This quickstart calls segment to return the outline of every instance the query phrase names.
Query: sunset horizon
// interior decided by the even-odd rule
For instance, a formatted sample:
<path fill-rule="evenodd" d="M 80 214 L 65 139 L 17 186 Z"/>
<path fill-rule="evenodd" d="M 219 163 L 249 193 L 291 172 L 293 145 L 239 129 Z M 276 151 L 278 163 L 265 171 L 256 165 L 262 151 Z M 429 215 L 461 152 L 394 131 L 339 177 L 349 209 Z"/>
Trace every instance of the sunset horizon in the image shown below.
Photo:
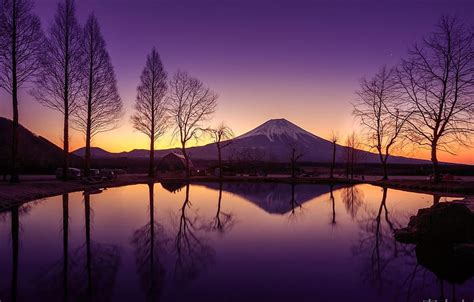
<path fill-rule="evenodd" d="M 254 302 L 358 301 L 369 302 L 474 301 L 474 0 L 0 0 L 0 302 L 42 301 L 119 302 L 211 302 L 236 301 Z"/>

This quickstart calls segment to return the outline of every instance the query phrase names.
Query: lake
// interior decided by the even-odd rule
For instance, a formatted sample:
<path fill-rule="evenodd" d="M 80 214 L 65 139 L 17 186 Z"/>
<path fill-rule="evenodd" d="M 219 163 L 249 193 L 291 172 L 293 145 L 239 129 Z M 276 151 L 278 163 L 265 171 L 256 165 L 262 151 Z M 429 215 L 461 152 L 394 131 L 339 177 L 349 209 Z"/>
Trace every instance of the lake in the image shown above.
<path fill-rule="evenodd" d="M 418 262 L 415 246 L 396 243 L 391 231 L 407 225 L 410 216 L 415 215 L 418 209 L 430 206 L 439 199 L 431 195 L 406 192 L 367 185 L 346 186 L 237 183 L 209 183 L 197 184 L 157 183 L 153 185 L 140 184 L 87 193 L 77 192 L 34 201 L 0 214 L 0 301 L 7 301 L 307 301 L 419 301 L 444 298 L 474 299 L 474 282 L 472 278 L 454 285 L 438 277 Z M 439 202 L 450 202 L 448 198 L 441 197 Z"/>

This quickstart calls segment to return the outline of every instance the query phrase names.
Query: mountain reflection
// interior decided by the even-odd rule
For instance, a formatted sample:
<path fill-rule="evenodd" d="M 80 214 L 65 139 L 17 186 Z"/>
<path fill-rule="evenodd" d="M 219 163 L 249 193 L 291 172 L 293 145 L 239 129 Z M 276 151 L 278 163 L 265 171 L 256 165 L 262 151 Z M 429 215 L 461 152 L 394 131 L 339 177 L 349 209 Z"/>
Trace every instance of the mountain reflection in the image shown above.
<path fill-rule="evenodd" d="M 325 185 L 301 184 L 267 183 L 223 183 L 221 190 L 237 195 L 256 205 L 270 214 L 293 214 L 305 203 L 320 196 L 330 193 L 331 189 L 338 190 L 345 187 L 344 185 L 335 185 L 331 186 Z M 204 183 L 203 186 L 218 190 L 220 185 L 217 183 Z"/>

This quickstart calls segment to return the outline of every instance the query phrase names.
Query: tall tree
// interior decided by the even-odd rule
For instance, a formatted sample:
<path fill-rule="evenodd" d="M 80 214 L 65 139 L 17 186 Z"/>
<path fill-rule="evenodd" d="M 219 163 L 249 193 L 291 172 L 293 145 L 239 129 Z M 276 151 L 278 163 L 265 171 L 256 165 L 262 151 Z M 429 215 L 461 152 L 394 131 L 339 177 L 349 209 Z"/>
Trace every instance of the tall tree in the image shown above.
<path fill-rule="evenodd" d="M 18 92 L 19 88 L 34 75 L 38 68 L 38 57 L 43 41 L 43 35 L 40 24 L 39 18 L 32 12 L 33 6 L 33 2 L 29 0 L 2 0 L 0 10 L 0 86 L 12 96 L 13 128 L 11 150 L 11 182 L 19 182 L 17 167 L 18 155 L 18 133 L 19 125 Z"/>
<path fill-rule="evenodd" d="M 407 109 L 413 112 L 409 120 L 409 136 L 414 143 L 430 150 L 435 182 L 441 181 L 439 168 L 438 151 L 455 152 L 455 146 L 470 144 L 470 137 L 474 132 L 474 34 L 472 28 L 464 24 L 457 18 L 446 16 L 441 18 L 433 33 L 419 44 L 413 46 L 409 51 L 409 58 L 403 61 L 398 74 L 407 102 Z"/>
<path fill-rule="evenodd" d="M 366 140 L 369 148 L 377 150 L 383 170 L 383 180 L 388 180 L 387 162 L 393 148 L 400 145 L 400 139 L 402 132 L 406 127 L 406 123 L 412 112 L 400 110 L 401 106 L 400 100 L 400 89 L 395 74 L 395 70 L 383 66 L 377 74 L 371 79 L 362 78 L 360 85 L 360 89 L 355 93 L 358 95 L 358 100 L 354 105 L 353 115 L 358 119 L 366 135 Z"/>
<path fill-rule="evenodd" d="M 218 96 L 211 89 L 207 87 L 198 79 L 191 76 L 186 72 L 177 71 L 170 82 L 169 103 L 170 101 L 170 113 L 174 126 L 174 135 L 178 137 L 181 144 L 182 152 L 186 162 L 186 177 L 190 178 L 189 159 L 189 155 L 186 150 L 187 143 L 192 139 L 198 139 L 203 130 L 202 123 L 209 119 L 216 109 Z"/>
<path fill-rule="evenodd" d="M 63 133 L 63 179 L 66 180 L 68 175 L 69 161 L 69 121 L 72 114 L 77 110 L 83 87 L 84 77 L 83 43 L 82 32 L 75 15 L 75 4 L 74 0 L 64 0 L 58 4 L 56 13 L 48 33 L 48 36 L 44 44 L 40 62 L 41 64 L 41 72 L 36 81 L 36 86 L 32 92 L 34 96 L 41 104 L 58 111 L 62 113 L 64 122 Z"/>
<path fill-rule="evenodd" d="M 135 129 L 147 135 L 150 139 L 149 171 L 148 174 L 149 177 L 154 177 L 154 145 L 157 139 L 163 135 L 167 129 L 169 120 L 167 110 L 166 98 L 164 98 L 167 88 L 167 75 L 165 71 L 159 55 L 154 47 L 151 52 L 147 57 L 146 65 L 142 73 L 140 80 L 140 84 L 137 89 L 137 94 L 135 104 L 135 112 L 131 118 L 132 123 Z"/>
<path fill-rule="evenodd" d="M 224 122 L 222 122 L 215 128 L 207 129 L 210 133 L 212 139 L 216 145 L 217 149 L 218 157 L 219 173 L 219 177 L 222 178 L 223 167 L 222 164 L 222 149 L 230 145 L 232 141 L 230 139 L 235 135 L 230 127 L 226 126 Z"/>
<path fill-rule="evenodd" d="M 80 131 L 85 134 L 86 145 L 85 150 L 85 175 L 89 176 L 90 172 L 91 150 L 91 140 L 97 134 L 115 129 L 122 115 L 122 102 L 118 92 L 115 74 L 109 55 L 106 49 L 106 44 L 102 35 L 98 21 L 94 15 L 90 15 L 83 30 L 83 51 L 85 63 L 84 74 L 85 81 L 83 89 L 83 96 L 80 100 L 78 109 L 75 113 L 75 127 Z"/>

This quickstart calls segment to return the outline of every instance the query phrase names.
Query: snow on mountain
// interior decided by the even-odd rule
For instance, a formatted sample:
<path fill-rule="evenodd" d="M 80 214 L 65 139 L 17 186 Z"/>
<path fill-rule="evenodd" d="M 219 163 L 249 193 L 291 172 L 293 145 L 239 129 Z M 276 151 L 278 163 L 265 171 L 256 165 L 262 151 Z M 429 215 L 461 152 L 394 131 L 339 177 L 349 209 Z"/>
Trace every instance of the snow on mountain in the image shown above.
<path fill-rule="evenodd" d="M 285 119 L 271 119 L 254 129 L 236 138 L 237 139 L 241 139 L 250 137 L 263 135 L 267 137 L 270 141 L 281 140 L 282 137 L 290 138 L 294 140 L 297 140 L 303 136 L 310 136 L 316 138 L 316 136 L 292 123 Z"/>

